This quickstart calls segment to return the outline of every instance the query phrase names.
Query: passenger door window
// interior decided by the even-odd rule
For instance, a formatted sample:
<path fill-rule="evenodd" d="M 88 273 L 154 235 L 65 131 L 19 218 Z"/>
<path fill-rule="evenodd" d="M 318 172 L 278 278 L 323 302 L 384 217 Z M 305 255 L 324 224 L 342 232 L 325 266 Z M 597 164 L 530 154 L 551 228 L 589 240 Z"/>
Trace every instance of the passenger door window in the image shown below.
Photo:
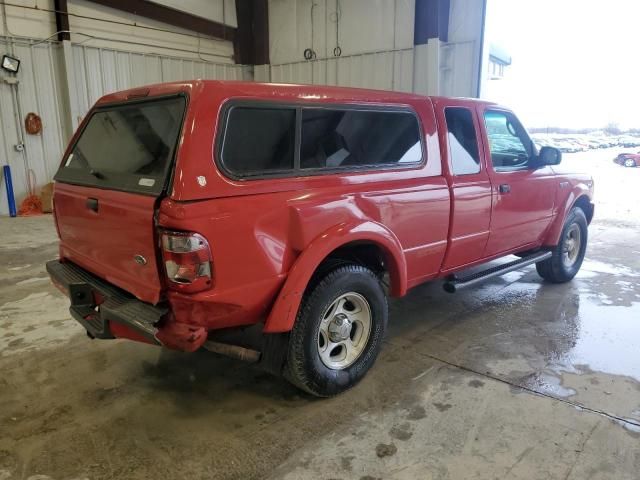
<path fill-rule="evenodd" d="M 515 116 L 509 112 L 499 111 L 487 111 L 484 115 L 485 124 L 490 148 L 492 165 L 496 172 L 526 169 L 532 166 L 534 157 L 533 144 L 525 130 Z"/>
<path fill-rule="evenodd" d="M 445 109 L 445 116 L 447 127 L 447 135 L 452 173 L 455 175 L 464 175 L 480 173 L 480 158 L 478 148 L 477 137 L 471 111 L 469 109 L 461 107 L 449 107 Z"/>

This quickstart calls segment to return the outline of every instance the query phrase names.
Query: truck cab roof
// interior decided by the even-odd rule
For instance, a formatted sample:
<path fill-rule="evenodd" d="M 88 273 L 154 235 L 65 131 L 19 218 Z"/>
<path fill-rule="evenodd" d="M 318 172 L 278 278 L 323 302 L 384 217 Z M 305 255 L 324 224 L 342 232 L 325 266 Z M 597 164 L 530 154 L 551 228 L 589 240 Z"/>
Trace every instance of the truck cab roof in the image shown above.
<path fill-rule="evenodd" d="M 349 87 L 301 84 L 268 83 L 239 81 L 206 80 L 198 79 L 157 84 L 115 92 L 102 97 L 98 100 L 97 105 L 141 98 L 182 92 L 202 96 L 206 96 L 214 93 L 218 97 L 268 97 L 319 103 L 342 102 L 391 103 L 403 103 L 407 104 L 429 98 L 434 101 L 441 100 L 450 100 L 454 98 L 458 101 L 473 104 L 495 105 L 495 103 L 473 98 L 437 96 L 428 96 L 411 93 Z"/>

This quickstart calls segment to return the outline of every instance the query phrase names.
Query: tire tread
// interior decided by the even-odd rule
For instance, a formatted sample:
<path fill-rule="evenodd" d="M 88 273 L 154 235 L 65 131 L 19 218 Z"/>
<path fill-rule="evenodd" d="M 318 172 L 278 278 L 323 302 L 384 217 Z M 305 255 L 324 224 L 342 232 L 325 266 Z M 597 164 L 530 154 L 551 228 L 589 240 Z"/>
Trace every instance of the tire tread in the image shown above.
<path fill-rule="evenodd" d="M 311 311 L 318 302 L 322 302 L 327 292 L 335 283 L 338 279 L 351 274 L 366 275 L 378 285 L 381 290 L 384 303 L 385 316 L 383 320 L 384 326 L 380 329 L 372 328 L 371 335 L 383 336 L 386 325 L 386 312 L 388 308 L 387 299 L 379 278 L 372 270 L 360 265 L 347 263 L 343 263 L 329 271 L 310 288 L 303 298 L 289 340 L 289 346 L 285 371 L 285 378 L 302 390 L 315 396 L 330 397 L 342 392 L 354 386 L 361 376 L 355 381 L 333 392 L 327 391 L 326 384 L 321 376 L 307 368 L 307 362 L 304 355 L 305 349 L 305 337 L 310 326 L 315 320 Z M 366 356 L 364 359 L 367 363 L 372 355 L 374 361 L 379 349 L 369 349 L 362 354 Z M 360 357 L 350 368 L 357 367 L 364 358 Z M 372 338 L 371 342 L 381 343 L 381 338 Z"/>
<path fill-rule="evenodd" d="M 561 233 L 560 242 L 553 248 L 551 258 L 536 263 L 536 269 L 538 273 L 543 279 L 552 283 L 565 283 L 571 280 L 578 272 L 583 261 L 587 243 L 587 234 L 588 230 L 586 216 L 583 210 L 579 207 L 573 207 L 566 219 Z M 577 268 L 567 271 L 562 259 L 562 248 L 566 230 L 570 225 L 577 221 L 581 229 L 581 247 L 580 258 L 576 259 Z"/>

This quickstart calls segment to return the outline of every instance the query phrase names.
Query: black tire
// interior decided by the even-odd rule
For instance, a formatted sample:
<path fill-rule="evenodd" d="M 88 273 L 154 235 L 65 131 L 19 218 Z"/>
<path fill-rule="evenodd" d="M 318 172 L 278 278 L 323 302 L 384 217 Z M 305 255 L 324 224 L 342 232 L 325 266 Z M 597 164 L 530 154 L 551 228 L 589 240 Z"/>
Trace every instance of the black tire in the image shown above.
<path fill-rule="evenodd" d="M 627 167 L 631 168 L 636 167 L 636 164 L 634 160 L 632 159 L 625 159 L 624 164 L 625 167 Z"/>
<path fill-rule="evenodd" d="M 325 274 L 304 296 L 293 328 L 290 335 L 285 376 L 294 385 L 315 396 L 328 397 L 341 393 L 358 383 L 373 365 L 381 348 L 388 320 L 388 304 L 385 292 L 378 277 L 374 272 L 362 266 L 354 264 L 344 264 Z M 338 298 L 353 291 L 367 300 L 370 313 L 370 329 L 364 348 L 353 363 L 341 369 L 332 369 L 325 365 L 320 357 L 319 346 L 320 325 L 325 314 Z"/>
<path fill-rule="evenodd" d="M 559 243 L 552 251 L 552 257 L 541 262 L 536 263 L 536 268 L 539 275 L 544 279 L 553 283 L 564 283 L 573 279 L 578 272 L 583 262 L 586 250 L 588 237 L 588 226 L 585 214 L 582 209 L 578 207 L 574 207 L 570 212 L 564 224 Z M 567 265 L 564 260 L 564 254 L 566 243 L 568 242 L 567 233 L 572 229 L 575 224 L 580 232 L 580 241 L 577 256 L 571 265 Z"/>

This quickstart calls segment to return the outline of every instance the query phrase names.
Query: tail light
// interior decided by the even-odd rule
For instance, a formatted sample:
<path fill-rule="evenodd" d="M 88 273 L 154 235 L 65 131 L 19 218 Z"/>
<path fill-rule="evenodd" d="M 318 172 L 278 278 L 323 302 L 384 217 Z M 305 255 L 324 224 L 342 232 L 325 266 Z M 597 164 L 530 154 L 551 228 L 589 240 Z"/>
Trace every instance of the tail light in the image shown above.
<path fill-rule="evenodd" d="M 165 271 L 170 288 L 180 291 L 190 293 L 202 291 L 212 287 L 212 259 L 209 245 L 205 238 L 197 233 L 187 232 L 161 231 L 161 244 L 162 254 Z"/>

